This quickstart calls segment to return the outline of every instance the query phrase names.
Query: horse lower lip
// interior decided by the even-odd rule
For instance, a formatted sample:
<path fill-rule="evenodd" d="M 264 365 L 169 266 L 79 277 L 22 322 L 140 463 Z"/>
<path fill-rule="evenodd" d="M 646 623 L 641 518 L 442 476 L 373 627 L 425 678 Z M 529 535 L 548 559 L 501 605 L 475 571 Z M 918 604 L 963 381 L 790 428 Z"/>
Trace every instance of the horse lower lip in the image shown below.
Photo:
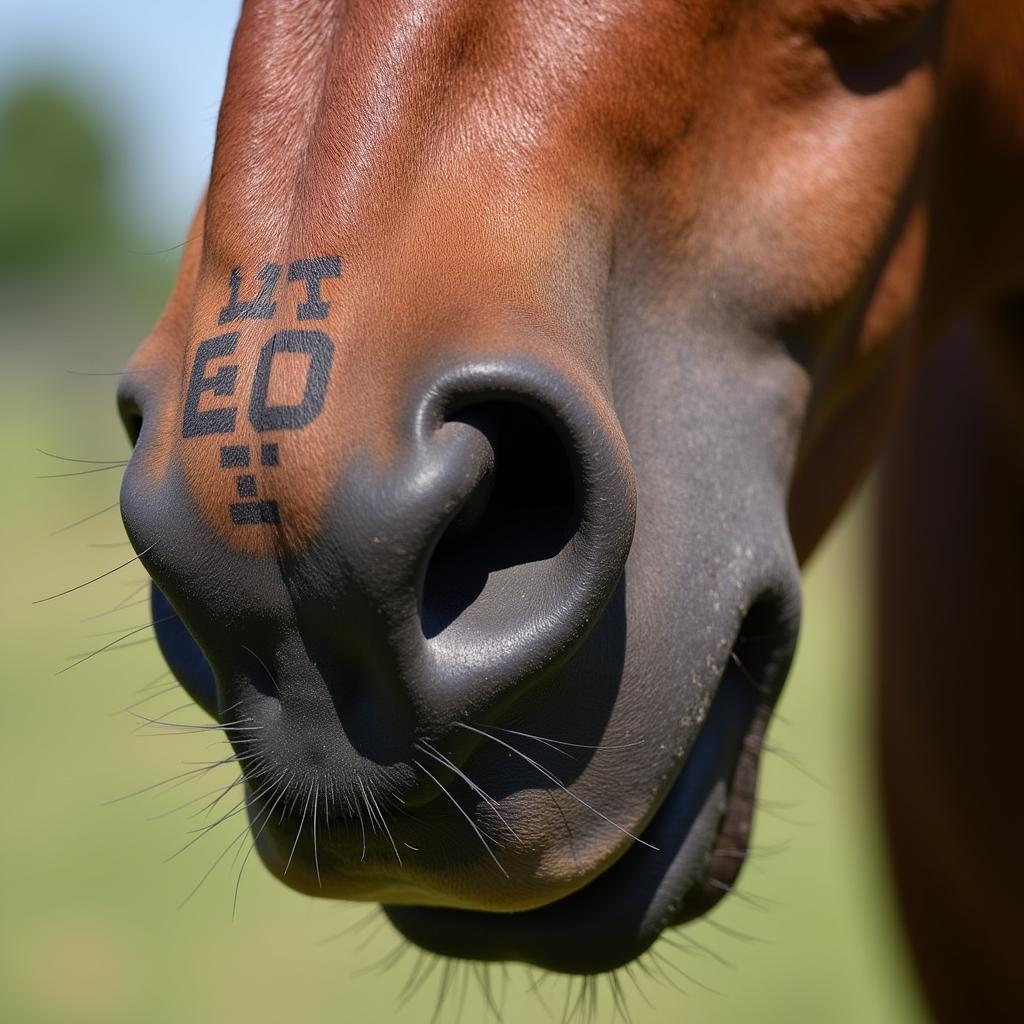
<path fill-rule="evenodd" d="M 745 846 L 759 744 L 749 743 L 767 720 L 772 702 L 763 699 L 737 671 L 727 671 L 692 751 L 641 837 L 658 848 L 656 852 L 635 842 L 601 874 L 573 894 L 533 910 L 507 914 L 437 908 L 385 906 L 390 919 L 407 938 L 436 953 L 465 959 L 488 960 L 517 959 L 548 969 L 570 973 L 612 970 L 642 954 L 665 929 L 699 915 L 724 894 L 742 865 L 742 856 L 723 857 L 723 843 L 732 855 Z"/>

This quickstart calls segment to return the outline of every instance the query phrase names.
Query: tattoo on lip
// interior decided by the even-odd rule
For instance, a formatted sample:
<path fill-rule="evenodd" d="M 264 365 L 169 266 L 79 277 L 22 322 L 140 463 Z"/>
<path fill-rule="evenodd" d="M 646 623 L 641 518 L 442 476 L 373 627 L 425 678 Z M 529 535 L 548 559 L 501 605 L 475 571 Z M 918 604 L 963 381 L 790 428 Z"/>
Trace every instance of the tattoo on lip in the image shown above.
<path fill-rule="evenodd" d="M 334 344 L 325 332 L 313 329 L 288 329 L 275 332 L 261 347 L 253 379 L 247 413 L 251 427 L 258 433 L 304 429 L 320 415 L 324 405 L 334 357 Z M 206 374 L 210 361 L 235 354 L 240 332 L 230 331 L 201 341 L 195 352 L 184 404 L 182 436 L 188 438 L 235 434 L 240 410 L 235 405 L 200 411 L 201 396 L 208 391 L 221 398 L 236 394 L 239 364 L 221 365 L 214 374 Z M 238 501 L 229 504 L 230 521 L 237 526 L 281 523 L 279 502 L 258 493 L 258 482 L 251 470 L 256 457 L 261 467 L 276 468 L 281 460 L 278 442 L 263 442 L 255 456 L 248 444 L 226 443 L 219 448 L 219 469 L 239 471 L 235 479 Z M 252 299 L 241 298 L 244 284 L 241 267 L 232 269 L 228 283 L 229 296 L 217 319 L 220 325 L 247 320 L 271 320 L 278 307 L 276 294 L 284 266 L 266 262 L 255 276 L 261 285 Z M 321 282 L 342 276 L 339 256 L 297 259 L 289 264 L 286 277 L 288 285 L 301 282 L 305 291 L 304 299 L 296 304 L 295 315 L 298 322 L 326 320 L 331 303 L 323 297 Z M 309 356 L 302 399 L 291 405 L 267 404 L 274 357 L 283 352 Z"/>

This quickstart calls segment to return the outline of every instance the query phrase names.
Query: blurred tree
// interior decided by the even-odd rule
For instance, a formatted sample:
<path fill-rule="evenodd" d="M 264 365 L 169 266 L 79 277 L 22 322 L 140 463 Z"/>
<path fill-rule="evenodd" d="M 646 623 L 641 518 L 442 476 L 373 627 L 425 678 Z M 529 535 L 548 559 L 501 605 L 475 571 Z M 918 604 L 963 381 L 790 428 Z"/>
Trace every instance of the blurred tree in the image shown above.
<path fill-rule="evenodd" d="M 111 191 L 113 157 L 109 136 L 96 114 L 60 83 L 42 81 L 27 83 L 12 90 L 0 114 L 0 272 L 23 268 L 30 271 L 96 256 L 100 252 L 107 251 L 119 233 Z"/>

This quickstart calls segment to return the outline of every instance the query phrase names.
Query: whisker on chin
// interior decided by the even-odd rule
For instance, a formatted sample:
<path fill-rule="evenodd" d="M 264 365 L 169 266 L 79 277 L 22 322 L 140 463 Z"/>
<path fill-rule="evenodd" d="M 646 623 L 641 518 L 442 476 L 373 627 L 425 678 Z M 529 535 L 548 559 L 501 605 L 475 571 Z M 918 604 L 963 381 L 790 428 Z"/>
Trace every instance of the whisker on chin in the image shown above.
<path fill-rule="evenodd" d="M 773 943 L 773 940 L 754 935 L 723 924 L 712 917 L 706 915 L 701 922 L 714 928 L 722 934 L 728 937 L 745 943 L 769 945 Z"/>
<path fill-rule="evenodd" d="M 631 1024 L 631 1017 L 628 1008 L 628 1003 L 620 980 L 617 972 L 610 972 L 605 976 L 612 993 L 616 1013 L 625 1024 Z"/>
<path fill-rule="evenodd" d="M 418 760 L 412 761 L 427 777 L 433 781 L 469 824 L 480 841 L 488 855 L 506 878 L 510 877 L 508 873 L 499 860 L 479 828 L 469 815 L 441 782 L 424 766 Z"/>
<path fill-rule="evenodd" d="M 191 813 L 188 817 L 192 818 L 202 815 L 209 815 L 216 806 L 231 790 L 240 785 L 249 785 L 264 777 L 272 769 L 263 763 L 257 755 L 251 755 L 245 759 L 255 766 L 255 771 L 241 761 L 242 770 L 237 779 L 222 788 L 217 796 L 203 807 Z"/>
<path fill-rule="evenodd" d="M 748 738 L 747 742 L 748 748 L 753 748 L 756 742 L 757 749 L 776 756 L 811 781 L 822 788 L 828 790 L 828 785 L 821 778 L 813 774 L 803 763 L 799 756 L 792 752 L 762 740 L 758 741 Z"/>
<path fill-rule="evenodd" d="M 313 783 L 311 779 L 310 786 L 303 808 L 302 813 L 293 844 L 283 873 L 287 874 L 295 854 L 302 832 L 313 790 Z"/>
<path fill-rule="evenodd" d="M 594 807 L 566 786 L 553 774 L 528 755 L 503 740 L 467 723 L 455 723 L 458 727 L 475 733 L 503 746 L 524 760 L 551 781 L 574 800 L 636 842 L 657 852 L 658 848 L 649 842 L 633 834 Z"/>
<path fill-rule="evenodd" d="M 364 967 L 353 972 L 353 977 L 358 977 L 373 973 L 383 973 L 394 968 L 414 947 L 404 939 L 400 938 L 396 946 L 383 957 Z"/>
<path fill-rule="evenodd" d="M 180 812 L 187 808 L 220 792 L 224 792 L 222 788 L 207 791 L 179 804 L 148 819 L 152 821 L 159 820 Z M 248 760 L 252 760 L 252 756 L 247 756 L 245 759 L 235 758 L 233 762 L 237 764 L 241 767 L 244 767 L 244 760 Z M 230 785 L 238 785 L 238 780 Z M 191 817 L 200 812 L 194 812 Z"/>
<path fill-rule="evenodd" d="M 760 911 L 767 911 L 778 908 L 779 904 L 773 900 L 753 894 L 748 891 L 739 889 L 735 886 L 713 878 L 707 884 L 728 894 L 734 899 L 737 899 Z"/>
<path fill-rule="evenodd" d="M 371 789 L 364 788 L 361 777 L 358 782 L 366 795 L 368 793 L 369 799 L 373 804 L 380 823 L 391 845 L 398 863 L 402 866 L 402 861 L 397 846 L 376 798 Z"/>
<path fill-rule="evenodd" d="M 600 750 L 627 749 L 644 745 L 644 740 L 639 740 L 626 743 L 606 744 L 585 744 L 554 739 L 512 729 L 495 726 L 490 727 L 496 731 L 534 740 L 563 753 L 559 748 L 566 747 L 596 751 Z"/>
<path fill-rule="evenodd" d="M 675 962 L 662 954 L 656 949 L 652 948 L 650 951 L 651 955 L 660 963 L 671 968 L 682 977 L 691 983 L 713 994 L 724 997 L 727 993 L 708 985 L 684 970 Z"/>
<path fill-rule="evenodd" d="M 317 841 L 317 810 L 319 795 L 320 780 L 318 776 L 316 782 L 316 788 L 313 797 L 312 835 L 313 839 L 313 848 L 315 871 L 318 883 L 318 887 L 322 888 L 322 883 L 318 856 Z"/>
<path fill-rule="evenodd" d="M 456 963 L 450 959 L 445 959 L 442 971 L 437 998 L 434 1010 L 430 1019 L 430 1024 L 435 1024 L 440 1018 L 441 1011 L 447 999 L 450 986 L 450 980 Z"/>
<path fill-rule="evenodd" d="M 167 858 L 166 862 L 171 862 L 223 823 L 228 820 L 244 808 L 246 802 L 245 797 L 231 809 L 213 822 L 195 830 L 192 838 Z M 261 791 L 269 788 L 272 783 L 267 783 L 265 787 L 261 787 Z M 233 787 L 233 783 L 224 790 L 228 791 Z"/>
<path fill-rule="evenodd" d="M 386 919 L 382 912 L 376 906 L 344 928 L 318 941 L 317 945 L 325 945 L 348 935 L 354 935 L 364 930 L 374 921 L 380 922 Z"/>
<path fill-rule="evenodd" d="M 180 685 L 175 681 L 163 689 L 157 690 L 112 713 L 114 716 L 127 713 L 144 704 L 152 700 L 168 694 L 178 689 Z"/>
<path fill-rule="evenodd" d="M 236 732 L 240 731 L 249 732 L 262 730 L 263 726 L 245 726 L 244 723 L 253 721 L 252 716 L 226 721 L 222 721 L 198 723 L 185 723 L 169 721 L 165 718 L 152 718 L 139 714 L 133 714 L 134 717 L 149 725 L 181 730 L 205 732 L 212 731 Z M 166 712 L 167 716 L 186 709 L 190 709 L 195 706 L 189 701 Z M 223 715 L 237 708 L 241 702 L 237 702 L 222 710 Z"/>
<path fill-rule="evenodd" d="M 324 779 L 324 787 L 323 791 L 324 797 L 324 816 L 325 826 L 329 836 L 332 834 L 331 823 L 331 796 L 333 793 L 333 789 L 330 778 L 328 777 Z"/>
<path fill-rule="evenodd" d="M 355 808 L 359 820 L 362 843 L 362 849 L 360 859 L 360 863 L 364 862 L 367 848 L 367 842 L 364 818 L 358 797 L 357 795 L 354 800 Z"/>
<path fill-rule="evenodd" d="M 623 965 L 623 969 L 640 998 L 652 1009 L 656 1008 L 654 1004 L 642 987 L 633 963 Z"/>
<path fill-rule="evenodd" d="M 205 763 L 172 776 L 166 779 L 148 785 L 128 793 L 102 802 L 100 806 L 108 806 L 169 786 L 174 789 L 176 785 L 181 785 L 184 781 L 207 774 L 220 766 L 228 764 L 237 759 L 237 754 L 222 759 Z"/>
<path fill-rule="evenodd" d="M 462 982 L 454 1016 L 455 1022 L 461 1022 L 462 1017 L 468 992 L 471 972 L 469 962 L 463 962 L 461 965 Z"/>
<path fill-rule="evenodd" d="M 241 842 L 250 830 L 247 825 L 226 847 L 200 879 L 199 881 L 183 900 L 179 903 L 178 908 L 180 910 L 192 899 L 231 849 Z"/>
<path fill-rule="evenodd" d="M 666 930 L 659 938 L 659 942 L 663 942 L 672 947 L 684 953 L 691 953 L 695 950 L 708 956 L 727 968 L 736 969 L 736 964 L 710 948 L 688 935 L 669 934 Z"/>
<path fill-rule="evenodd" d="M 503 816 L 496 801 L 481 788 L 469 778 L 467 774 L 425 740 L 414 745 L 429 757 L 447 767 L 466 783 L 469 788 L 483 799 L 499 819 L 507 830 L 517 841 L 521 842 L 521 838 Z"/>
<path fill-rule="evenodd" d="M 401 1007 L 407 1004 L 417 993 L 440 964 L 442 958 L 430 955 L 419 949 L 419 955 L 407 980 L 397 998 L 397 1005 Z"/>
<path fill-rule="evenodd" d="M 246 831 L 252 833 L 251 845 L 242 861 L 235 883 L 232 910 L 232 921 L 236 913 L 240 886 L 245 867 L 263 832 L 269 822 L 278 803 L 286 793 L 295 774 L 284 768 L 274 781 L 268 795 L 252 795 L 253 804 L 259 804 L 261 800 L 268 805 L 251 819 Z M 288 774 L 288 781 L 281 783 Z M 232 866 L 237 858 L 237 853 L 232 862 Z"/>
<path fill-rule="evenodd" d="M 197 892 L 232 848 L 237 847 L 241 850 L 241 844 L 250 832 L 251 827 L 248 823 L 245 828 L 238 833 L 228 844 L 201 878 L 196 885 L 179 905 L 180 910 Z M 182 853 L 191 843 L 190 843 L 177 852 Z M 202 837 L 200 835 L 197 839 Z M 179 855 L 177 853 L 173 856 Z"/>
<path fill-rule="evenodd" d="M 655 950 L 651 947 L 636 962 L 646 974 L 657 982 L 666 984 L 675 992 L 685 995 L 685 991 L 674 978 L 670 976 L 655 956 Z"/>

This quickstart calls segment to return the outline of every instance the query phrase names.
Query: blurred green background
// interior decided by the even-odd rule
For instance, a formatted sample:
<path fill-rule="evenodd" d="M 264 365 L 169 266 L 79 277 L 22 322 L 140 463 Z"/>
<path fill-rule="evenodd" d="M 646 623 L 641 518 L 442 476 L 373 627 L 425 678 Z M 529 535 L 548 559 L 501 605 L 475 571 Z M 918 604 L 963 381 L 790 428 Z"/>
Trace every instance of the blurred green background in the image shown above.
<path fill-rule="evenodd" d="M 79 655 L 148 620 L 139 568 L 131 566 L 54 602 L 31 603 L 130 558 L 115 508 L 60 533 L 61 529 L 117 501 L 119 468 L 40 479 L 99 467 L 51 459 L 36 449 L 80 459 L 118 460 L 128 451 L 114 412 L 115 374 L 153 321 L 172 283 L 189 210 L 206 170 L 233 14 L 230 6 L 187 4 L 152 14 L 102 16 L 109 4 L 79 5 L 98 26 L 77 28 L 74 4 L 57 5 L 2 26 L 0 87 L 0 476 L 8 497 L 2 519 L 5 709 L 0 719 L 3 911 L 0 926 L 0 1022 L 121 1022 L 430 1021 L 441 970 L 401 1009 L 396 999 L 416 958 L 409 952 L 390 971 L 373 967 L 399 945 L 386 923 L 365 920 L 366 908 L 318 902 L 284 889 L 251 860 L 232 919 L 236 864 L 226 855 L 186 906 L 178 907 L 242 827 L 236 817 L 171 860 L 205 818 L 178 806 L 230 779 L 228 772 L 105 803 L 226 752 L 209 734 L 153 734 L 132 713 L 202 721 L 166 676 L 149 635 L 62 672 Z M 742 894 L 657 951 L 667 978 L 622 978 L 635 1022 L 913 1022 L 923 1020 L 893 916 L 872 789 L 870 714 L 870 491 L 846 515 L 806 573 L 806 620 L 797 662 L 771 734 L 753 856 L 742 878 Z M 508 1024 L 563 1016 L 566 982 L 536 979 L 514 967 L 493 975 Z M 487 1007 L 472 983 L 462 1020 L 484 1021 Z M 198 27 L 205 64 L 173 43 Z M 600 983 L 597 1021 L 614 1020 L 612 994 Z M 453 1020 L 457 998 L 437 1018 Z"/>

